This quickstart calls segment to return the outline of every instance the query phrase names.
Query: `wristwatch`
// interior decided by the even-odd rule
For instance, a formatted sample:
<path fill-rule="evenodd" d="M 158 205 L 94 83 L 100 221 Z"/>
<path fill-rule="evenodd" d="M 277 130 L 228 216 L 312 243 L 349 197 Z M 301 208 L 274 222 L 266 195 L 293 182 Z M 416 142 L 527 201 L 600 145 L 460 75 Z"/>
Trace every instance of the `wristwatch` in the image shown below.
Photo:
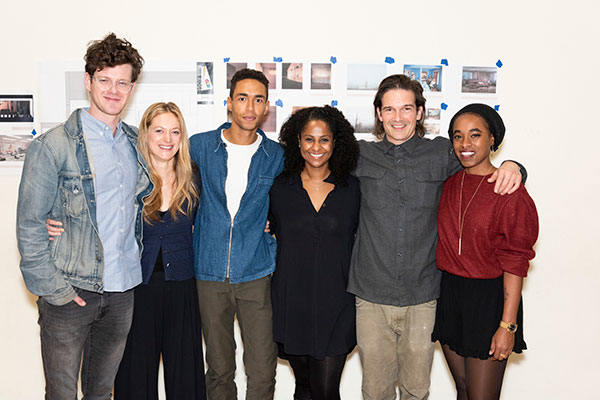
<path fill-rule="evenodd" d="M 518 324 L 511 322 L 500 321 L 500 322 L 499 326 L 505 329 L 509 332 L 514 334 L 517 330 L 518 326 Z"/>

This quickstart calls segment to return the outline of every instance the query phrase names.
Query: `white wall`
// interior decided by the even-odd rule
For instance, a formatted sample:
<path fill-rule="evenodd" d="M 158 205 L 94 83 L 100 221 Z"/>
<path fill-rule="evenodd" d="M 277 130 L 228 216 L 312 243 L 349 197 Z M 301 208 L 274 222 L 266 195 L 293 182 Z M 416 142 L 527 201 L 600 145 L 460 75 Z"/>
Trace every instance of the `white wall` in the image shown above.
<path fill-rule="evenodd" d="M 464 65 L 490 64 L 502 58 L 502 114 L 508 130 L 499 159 L 512 158 L 525 163 L 530 175 L 527 186 L 538 207 L 541 230 L 534 261 L 524 290 L 527 350 L 524 355 L 511 358 L 505 379 L 503 399 L 597 399 L 596 381 L 600 375 L 597 345 L 600 334 L 599 301 L 600 277 L 598 242 L 600 179 L 597 174 L 598 94 L 600 87 L 595 77 L 600 68 L 598 15 L 600 8 L 593 0 L 576 0 L 558 3 L 538 0 L 493 2 L 460 0 L 420 2 L 382 1 L 310 1 L 287 3 L 270 0 L 250 2 L 120 1 L 88 2 L 63 0 L 2 3 L 0 7 L 0 24 L 2 34 L 0 92 L 31 88 L 37 96 L 37 62 L 44 60 L 80 60 L 88 42 L 112 31 L 129 39 L 146 59 L 161 60 L 234 56 L 242 58 L 260 54 L 312 57 L 346 56 L 410 58 L 416 62 L 435 63 L 442 57 Z M 40 355 L 35 299 L 25 289 L 20 276 L 15 236 L 15 210 L 19 177 L 0 175 L 0 252 L 4 261 L 0 295 L 0 399 L 42 399 L 44 383 Z M 454 393 L 443 358 L 437 350 L 432 378 L 431 400 L 452 399 Z M 342 384 L 343 399 L 359 399 L 360 367 L 356 353 L 347 364 Z M 293 384 L 288 367 L 280 363 L 276 399 L 290 398 Z"/>

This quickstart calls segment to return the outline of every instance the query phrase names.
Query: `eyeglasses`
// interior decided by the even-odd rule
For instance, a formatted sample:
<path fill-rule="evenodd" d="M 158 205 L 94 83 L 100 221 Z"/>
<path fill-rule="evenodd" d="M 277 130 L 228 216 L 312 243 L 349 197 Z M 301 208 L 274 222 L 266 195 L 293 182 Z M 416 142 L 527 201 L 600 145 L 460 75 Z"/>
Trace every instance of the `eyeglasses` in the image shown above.
<path fill-rule="evenodd" d="M 116 87 L 119 92 L 126 93 L 130 91 L 133 86 L 132 82 L 125 80 L 119 80 L 114 83 Z M 111 89 L 113 85 L 113 81 L 109 78 L 103 77 L 99 77 L 93 76 L 94 79 L 103 90 L 107 90 Z"/>

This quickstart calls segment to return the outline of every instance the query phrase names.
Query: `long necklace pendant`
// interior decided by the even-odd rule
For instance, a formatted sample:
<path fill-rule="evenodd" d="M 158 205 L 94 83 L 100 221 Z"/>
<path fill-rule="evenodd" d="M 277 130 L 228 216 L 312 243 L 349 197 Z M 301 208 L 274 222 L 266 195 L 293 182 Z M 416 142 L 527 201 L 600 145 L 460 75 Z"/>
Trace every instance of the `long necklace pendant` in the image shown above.
<path fill-rule="evenodd" d="M 459 257 L 461 255 L 462 239 L 463 238 L 459 238 L 458 249 L 458 253 Z"/>

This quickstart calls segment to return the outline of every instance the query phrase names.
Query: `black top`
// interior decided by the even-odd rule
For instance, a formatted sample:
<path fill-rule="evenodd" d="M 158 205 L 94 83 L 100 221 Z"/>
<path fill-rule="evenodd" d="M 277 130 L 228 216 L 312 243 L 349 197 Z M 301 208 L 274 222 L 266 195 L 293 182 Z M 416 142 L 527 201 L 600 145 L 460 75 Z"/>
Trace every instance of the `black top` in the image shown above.
<path fill-rule="evenodd" d="M 355 177 L 349 177 L 346 186 L 336 185 L 326 198 L 319 212 L 315 210 L 299 176 L 288 178 L 276 178 L 270 192 L 271 206 L 269 216 L 271 231 L 277 237 L 277 263 L 272 282 L 272 292 L 274 339 L 285 353 L 296 355 L 308 355 L 318 358 L 346 354 L 356 345 L 354 296 L 346 291 L 351 256 L 355 232 L 357 228 L 360 202 L 360 193 L 358 181 Z M 333 184 L 333 176 L 324 180 Z"/>

